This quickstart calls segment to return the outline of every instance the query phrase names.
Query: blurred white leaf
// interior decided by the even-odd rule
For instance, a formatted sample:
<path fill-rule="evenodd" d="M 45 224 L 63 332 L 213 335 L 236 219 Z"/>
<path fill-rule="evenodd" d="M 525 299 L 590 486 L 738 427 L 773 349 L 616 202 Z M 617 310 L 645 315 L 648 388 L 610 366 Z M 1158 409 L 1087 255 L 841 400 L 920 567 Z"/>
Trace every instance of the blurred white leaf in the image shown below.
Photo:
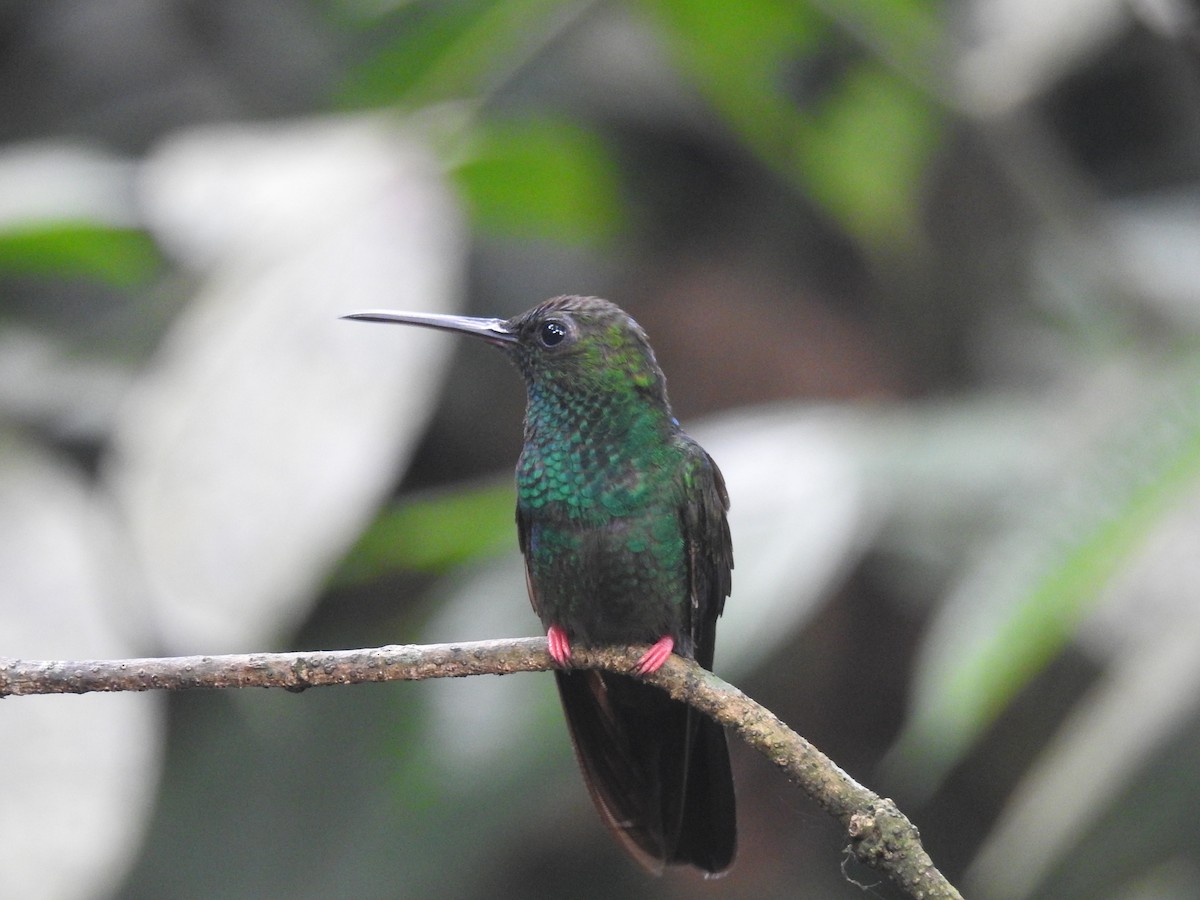
<path fill-rule="evenodd" d="M 1200 192 L 1177 190 L 1157 196 L 1145 196 L 1109 204 L 1109 228 L 1120 269 L 1132 294 L 1154 304 L 1158 310 L 1180 325 L 1193 331 L 1200 327 Z"/>
<path fill-rule="evenodd" d="M 970 109 L 989 115 L 1001 115 L 1028 101 L 1065 74 L 1078 68 L 1084 60 L 1116 37 L 1120 27 L 1129 21 L 1128 5 L 1120 0 L 1062 0 L 1056 3 L 1042 3 L 1037 0 L 977 0 L 968 7 L 969 49 L 960 56 L 956 80 L 960 95 Z"/>
<path fill-rule="evenodd" d="M 161 762 L 163 724 L 161 696 L 131 694 L 11 698 L 0 706 L 0 848 L 0 897 L 92 900 L 114 888 L 139 845 Z M 76 471 L 0 432 L 0 654 L 51 659 L 122 657 L 131 655 L 131 642 L 110 626 L 122 587 L 112 568 L 113 522 Z"/>
<path fill-rule="evenodd" d="M 537 757 L 518 751 L 529 733 L 534 733 L 541 709 L 536 699 L 547 697 L 552 688 L 537 684 L 534 678 L 472 678 L 455 685 L 447 679 L 437 679 L 425 685 L 432 714 L 426 738 L 435 758 L 461 778 L 470 773 L 476 777 L 492 779 L 497 764 L 523 766 L 531 764 Z M 541 633 L 541 626 L 527 598 L 523 564 L 518 553 L 472 567 L 445 585 L 445 597 L 420 636 L 422 643 L 523 636 Z M 470 740 L 463 740 L 464 733 L 472 736 Z"/>
<path fill-rule="evenodd" d="M 457 301 L 465 246 L 458 211 L 432 162 L 419 145 L 381 119 L 335 119 L 282 126 L 222 127 L 179 135 L 147 161 L 142 193 L 149 227 L 157 239 L 197 269 L 203 280 L 197 295 L 168 335 L 151 370 L 142 377 L 118 421 L 106 474 L 123 509 L 166 648 L 175 653 L 260 649 L 294 626 L 306 612 L 324 574 L 369 520 L 423 429 L 450 344 L 422 332 L 338 320 L 339 315 L 362 308 L 390 307 L 447 312 Z"/>
<path fill-rule="evenodd" d="M 134 162 L 110 155 L 89 147 L 43 142 L 13 145 L 0 150 L 0 229 L 46 221 L 90 221 L 118 227 L 135 227 L 140 224 L 132 190 L 137 166 Z"/>
<path fill-rule="evenodd" d="M 131 383 L 131 370 L 112 361 L 100 358 L 84 358 L 47 334 L 11 326 L 0 331 L 0 414 L 19 422 L 32 423 L 43 429 L 78 440 L 97 441 L 107 433 L 116 409 Z"/>
<path fill-rule="evenodd" d="M 877 531 L 882 510 L 869 501 L 862 456 L 854 452 L 853 417 L 829 411 L 784 406 L 749 410 L 709 420 L 691 432 L 716 460 L 726 480 L 731 502 L 729 518 L 734 547 L 733 591 L 718 627 L 717 661 L 720 672 L 728 678 L 742 678 L 789 641 L 861 557 Z"/>

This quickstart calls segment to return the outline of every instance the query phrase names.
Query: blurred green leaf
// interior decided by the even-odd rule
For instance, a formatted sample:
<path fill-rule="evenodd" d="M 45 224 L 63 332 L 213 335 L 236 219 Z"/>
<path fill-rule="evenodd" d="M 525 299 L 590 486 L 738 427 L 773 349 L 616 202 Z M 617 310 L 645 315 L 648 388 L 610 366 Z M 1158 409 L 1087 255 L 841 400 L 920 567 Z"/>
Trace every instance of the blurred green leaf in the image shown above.
<path fill-rule="evenodd" d="M 783 0 L 767 0 L 751 3 L 730 3 L 723 0 L 643 0 L 643 4 L 663 27 L 664 36 L 684 69 L 691 74 L 724 119 L 767 163 L 780 167 L 792 158 L 797 117 L 794 100 L 788 94 L 791 76 L 803 53 L 813 50 L 825 32 L 825 24 L 807 4 Z"/>
<path fill-rule="evenodd" d="M 396 35 L 367 61 L 356 68 L 341 91 L 341 102 L 352 107 L 370 107 L 400 103 L 416 106 L 486 93 L 495 81 L 508 73 L 517 61 L 541 44 L 543 33 L 556 27 L 557 18 L 552 14 L 560 7 L 577 5 L 558 0 L 438 0 L 434 2 L 408 3 L 390 20 Z M 387 27 L 382 23 L 373 24 L 376 29 Z"/>
<path fill-rule="evenodd" d="M 835 215 L 850 232 L 878 244 L 885 241 L 903 244 L 916 230 L 921 176 L 938 135 L 938 116 L 927 98 L 885 70 L 867 62 L 847 71 L 835 90 L 812 115 L 800 122 L 795 168 L 816 199 Z"/>
<path fill-rule="evenodd" d="M 916 222 L 921 173 L 939 132 L 933 102 L 891 70 L 868 57 L 847 66 L 821 95 L 809 101 L 801 77 L 806 68 L 817 68 L 819 44 L 835 35 L 825 11 L 806 4 L 776 0 L 737 5 L 717 0 L 642 0 L 656 16 L 683 67 L 692 74 L 719 113 L 760 158 L 811 194 L 851 233 L 871 244 L 908 243 Z M 844 27 L 853 28 L 861 42 L 889 58 L 908 61 L 919 57 L 935 41 L 929 15 L 908 0 L 894 0 L 884 8 L 839 7 L 828 14 L 848 17 Z"/>
<path fill-rule="evenodd" d="M 478 228 L 508 236 L 556 239 L 571 242 L 594 242 L 611 238 L 620 230 L 623 220 L 616 167 L 601 141 L 592 133 L 572 124 L 542 119 L 490 124 L 480 127 L 473 136 L 476 152 L 453 172 Z"/>
<path fill-rule="evenodd" d="M 477 558 L 498 555 L 515 548 L 515 488 L 510 482 L 435 493 L 406 501 L 381 515 L 348 554 L 336 579 L 340 584 L 365 581 L 398 569 L 423 572 L 439 573 Z"/>
<path fill-rule="evenodd" d="M 116 287 L 127 288 L 147 281 L 158 269 L 161 259 L 152 240 L 143 231 L 112 227 L 85 221 L 53 221 L 0 229 L 0 271 L 60 277 L 82 277 L 93 278 Z"/>

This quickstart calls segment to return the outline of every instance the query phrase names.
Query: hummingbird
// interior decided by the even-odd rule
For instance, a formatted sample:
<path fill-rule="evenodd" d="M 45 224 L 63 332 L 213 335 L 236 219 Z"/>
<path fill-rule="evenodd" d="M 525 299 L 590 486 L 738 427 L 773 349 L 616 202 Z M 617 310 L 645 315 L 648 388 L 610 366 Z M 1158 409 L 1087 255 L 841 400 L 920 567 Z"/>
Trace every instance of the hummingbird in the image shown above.
<path fill-rule="evenodd" d="M 682 430 L 670 407 L 664 377 L 643 329 L 617 305 L 595 297 L 559 296 L 509 319 L 386 311 L 359 311 L 343 318 L 428 327 L 474 336 L 500 349 L 522 373 L 527 395 L 522 448 L 516 470 L 516 521 L 530 601 L 545 630 L 565 718 L 588 791 L 606 825 L 635 860 L 657 875 L 668 865 L 691 865 L 714 877 L 731 866 L 736 850 L 735 796 L 725 735 L 721 725 L 634 676 L 570 669 L 572 647 L 650 644 L 635 666 L 636 676 L 654 672 L 675 652 L 712 670 L 716 624 L 729 594 L 733 561 L 727 514 L 729 502 L 722 475 L 711 457 Z"/>

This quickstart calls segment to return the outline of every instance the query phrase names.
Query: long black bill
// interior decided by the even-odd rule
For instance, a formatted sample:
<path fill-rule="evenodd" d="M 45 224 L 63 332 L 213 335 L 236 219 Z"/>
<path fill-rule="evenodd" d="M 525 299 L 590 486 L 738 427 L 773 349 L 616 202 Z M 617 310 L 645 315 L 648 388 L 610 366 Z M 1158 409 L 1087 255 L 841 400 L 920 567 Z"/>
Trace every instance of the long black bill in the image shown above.
<path fill-rule="evenodd" d="M 481 318 L 429 313 L 413 313 L 383 310 L 366 310 L 345 315 L 340 318 L 375 322 L 405 324 L 463 333 L 479 337 L 497 346 L 502 346 L 518 342 L 518 337 L 508 326 L 505 320 L 493 318 Z"/>

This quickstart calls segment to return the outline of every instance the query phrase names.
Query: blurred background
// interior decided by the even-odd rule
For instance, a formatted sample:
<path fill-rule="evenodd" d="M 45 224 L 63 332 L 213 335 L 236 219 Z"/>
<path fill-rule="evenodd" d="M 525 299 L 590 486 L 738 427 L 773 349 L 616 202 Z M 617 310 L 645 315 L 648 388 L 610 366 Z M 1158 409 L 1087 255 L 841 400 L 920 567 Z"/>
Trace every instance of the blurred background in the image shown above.
<path fill-rule="evenodd" d="M 1200 602 L 1200 17 L 1185 0 L 951 0 L 742 0 L 209 0 L 10 0 L 0 6 L 0 655 L 81 658 L 364 646 L 533 635 L 511 515 L 524 392 L 499 353 L 443 334 L 338 321 L 342 313 L 378 307 L 509 317 L 556 293 L 600 294 L 625 306 L 650 333 L 678 415 L 726 472 L 737 567 L 715 668 L 911 816 L 940 868 L 972 898 L 1189 898 L 1200 896 Z M 547 675 L 312 690 L 27 698 L 0 703 L 0 896 L 34 898 L 897 897 L 895 890 L 845 856 L 838 826 L 754 753 L 732 747 L 740 801 L 741 859 L 724 880 L 644 876 L 605 833 L 581 783 Z"/>

